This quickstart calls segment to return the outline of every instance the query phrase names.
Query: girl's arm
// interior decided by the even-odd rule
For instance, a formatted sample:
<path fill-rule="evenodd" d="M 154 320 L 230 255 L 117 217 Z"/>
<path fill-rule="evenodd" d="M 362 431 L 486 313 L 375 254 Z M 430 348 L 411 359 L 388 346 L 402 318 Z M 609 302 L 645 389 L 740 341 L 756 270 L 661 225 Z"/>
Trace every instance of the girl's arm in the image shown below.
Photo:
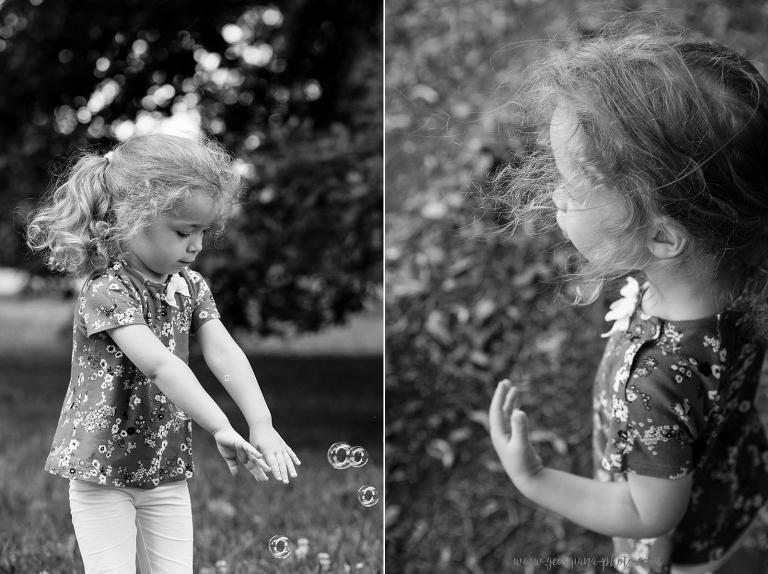
<path fill-rule="evenodd" d="M 544 468 L 528 438 L 527 421 L 525 414 L 515 407 L 517 391 L 508 381 L 502 381 L 497 388 L 490 409 L 490 427 L 493 444 L 507 473 L 522 494 L 538 504 L 586 528 L 605 535 L 632 538 L 649 538 L 661 535 L 675 527 L 684 514 L 689 502 L 692 478 L 691 474 L 675 480 L 629 474 L 627 482 L 601 482 L 554 469 Z"/>
<path fill-rule="evenodd" d="M 231 472 L 235 475 L 238 464 L 243 464 L 252 472 L 257 479 L 267 479 L 257 465 L 265 466 L 261 454 L 251 445 L 236 433 L 225 414 L 205 391 L 185 362 L 168 350 L 146 325 L 128 325 L 109 330 L 109 334 L 116 344 L 142 373 L 146 376 L 179 408 L 187 414 L 214 437 L 220 453 L 227 463 Z"/>
<path fill-rule="evenodd" d="M 272 427 L 272 417 L 249 361 L 247 357 L 220 320 L 212 319 L 203 324 L 199 329 L 197 334 L 206 363 L 239 407 L 249 425 L 252 442 L 260 448 L 277 478 L 287 482 L 289 476 L 297 477 L 294 465 L 301 463 L 292 450 Z"/>

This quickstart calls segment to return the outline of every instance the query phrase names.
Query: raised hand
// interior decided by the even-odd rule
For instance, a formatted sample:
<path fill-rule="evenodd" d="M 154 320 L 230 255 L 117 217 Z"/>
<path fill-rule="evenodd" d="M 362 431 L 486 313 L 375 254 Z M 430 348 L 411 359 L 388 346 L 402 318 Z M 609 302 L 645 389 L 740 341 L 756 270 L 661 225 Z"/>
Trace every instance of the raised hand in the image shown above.
<path fill-rule="evenodd" d="M 505 470 L 516 485 L 531 479 L 543 468 L 541 459 L 529 440 L 527 418 L 526 414 L 517 407 L 519 399 L 519 391 L 507 378 L 498 383 L 489 410 L 489 420 L 491 440 Z"/>

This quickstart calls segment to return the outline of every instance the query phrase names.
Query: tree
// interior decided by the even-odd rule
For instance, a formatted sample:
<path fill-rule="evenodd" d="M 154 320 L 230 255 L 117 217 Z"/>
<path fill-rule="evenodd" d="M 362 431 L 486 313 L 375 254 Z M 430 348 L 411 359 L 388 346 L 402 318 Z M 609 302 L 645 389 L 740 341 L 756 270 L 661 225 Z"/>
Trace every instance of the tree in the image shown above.
<path fill-rule="evenodd" d="M 104 150 L 142 125 L 173 117 L 198 117 L 202 130 L 220 139 L 238 158 L 237 164 L 247 183 L 239 215 L 232 222 L 229 234 L 200 260 L 200 269 L 209 275 L 225 316 L 234 324 L 264 332 L 317 328 L 329 322 L 337 322 L 375 297 L 381 285 L 381 174 L 382 133 L 381 2 L 350 3 L 339 0 L 285 0 L 267 4 L 245 0 L 217 2 L 170 0 L 136 0 L 107 4 L 98 1 L 10 0 L 0 7 L 0 64 L 5 86 L 0 96 L 0 265 L 20 266 L 41 274 L 43 265 L 23 247 L 24 218 L 74 151 L 85 146 Z"/>

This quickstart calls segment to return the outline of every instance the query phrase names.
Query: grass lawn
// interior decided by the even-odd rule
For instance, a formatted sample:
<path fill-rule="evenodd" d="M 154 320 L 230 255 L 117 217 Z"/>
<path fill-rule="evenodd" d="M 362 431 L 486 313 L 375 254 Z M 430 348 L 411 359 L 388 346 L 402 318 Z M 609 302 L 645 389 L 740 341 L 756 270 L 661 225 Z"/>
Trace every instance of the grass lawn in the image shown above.
<path fill-rule="evenodd" d="M 246 472 L 231 478 L 209 435 L 199 427 L 194 431 L 196 476 L 190 481 L 195 531 L 195 571 L 225 558 L 234 572 L 285 573 L 317 571 L 316 553 L 327 552 L 333 561 L 331 572 L 344 572 L 347 564 L 353 572 L 380 572 L 382 568 L 382 503 L 366 509 L 357 502 L 356 491 L 364 483 L 383 491 L 382 466 L 382 414 L 381 356 L 367 352 L 352 353 L 353 343 L 337 354 L 328 352 L 252 355 L 252 361 L 277 427 L 302 460 L 299 478 L 288 487 L 275 483 L 256 483 Z M 0 315 L 4 323 L 0 340 L 0 526 L 0 573 L 64 573 L 83 572 L 70 520 L 66 481 L 42 471 L 68 381 L 69 363 L 68 336 L 69 306 L 55 301 L 13 301 L 0 299 Z M 336 471 L 326 461 L 327 446 L 339 440 L 365 446 L 371 457 L 366 467 Z M 310 551 L 305 560 L 273 558 L 266 545 L 274 534 L 309 539 Z M 230 399 L 210 375 L 198 356 L 190 360 L 194 370 L 240 431 L 245 432 L 244 422 Z M 48 317 L 51 324 L 43 326 L 39 317 Z"/>

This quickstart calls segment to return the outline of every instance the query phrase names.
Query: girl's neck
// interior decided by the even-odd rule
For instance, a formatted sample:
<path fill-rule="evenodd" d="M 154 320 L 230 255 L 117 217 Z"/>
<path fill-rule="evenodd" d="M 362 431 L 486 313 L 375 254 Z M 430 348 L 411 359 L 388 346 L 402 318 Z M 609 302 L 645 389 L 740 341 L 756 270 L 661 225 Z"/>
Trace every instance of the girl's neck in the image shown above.
<path fill-rule="evenodd" d="M 167 275 L 159 275 L 150 269 L 137 257 L 131 252 L 124 253 L 123 259 L 134 269 L 147 280 L 157 283 L 165 283 L 169 276 Z"/>
<path fill-rule="evenodd" d="M 705 318 L 721 312 L 725 306 L 727 298 L 727 289 L 717 281 L 713 274 L 705 273 L 696 276 L 689 271 L 666 267 L 644 269 L 649 285 L 644 294 L 640 307 L 644 313 L 668 320 L 679 321 Z"/>

